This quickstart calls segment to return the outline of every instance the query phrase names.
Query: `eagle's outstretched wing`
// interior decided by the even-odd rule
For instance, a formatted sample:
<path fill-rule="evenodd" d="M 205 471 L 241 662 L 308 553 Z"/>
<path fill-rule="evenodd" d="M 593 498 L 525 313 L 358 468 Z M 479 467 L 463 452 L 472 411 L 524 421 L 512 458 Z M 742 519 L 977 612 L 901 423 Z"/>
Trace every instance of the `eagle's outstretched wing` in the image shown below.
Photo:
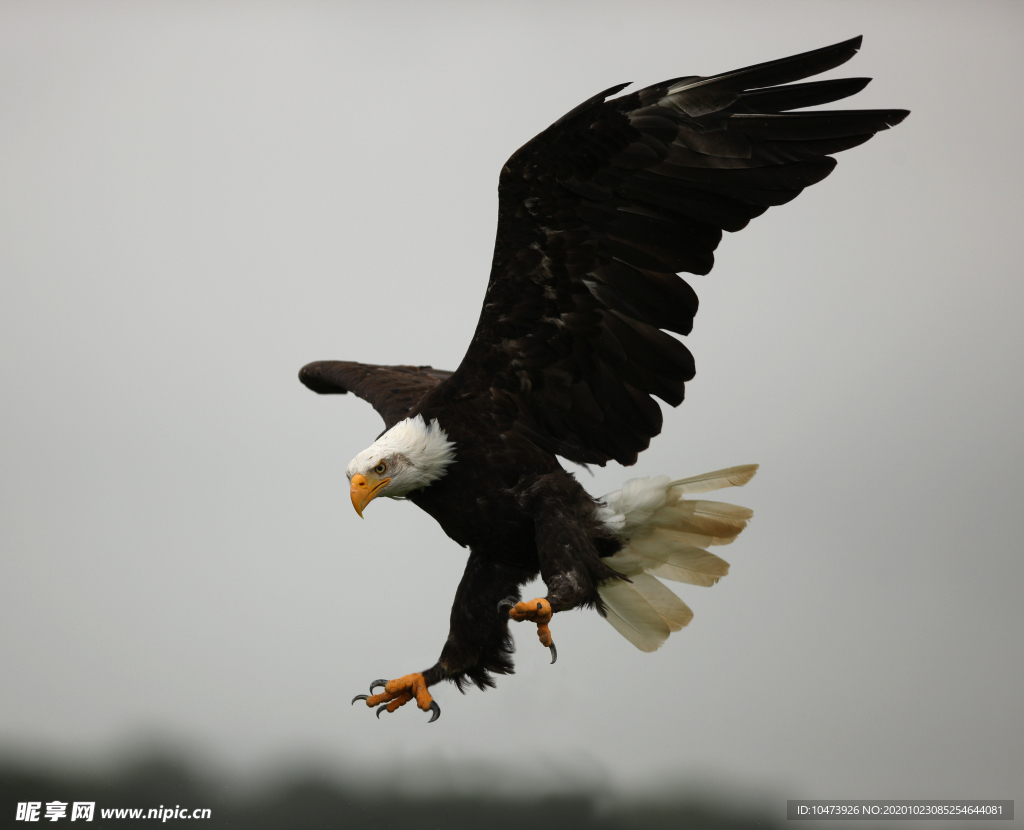
<path fill-rule="evenodd" d="M 384 420 L 387 430 L 406 417 L 409 411 L 425 393 L 450 376 L 452 372 L 436 369 L 429 366 L 382 366 L 340 361 L 319 361 L 308 364 L 300 370 L 299 377 L 302 383 L 315 392 L 322 394 L 344 394 L 350 392 L 369 402 Z"/>
<path fill-rule="evenodd" d="M 450 382 L 460 394 L 498 402 L 503 420 L 544 448 L 578 462 L 632 464 L 662 427 L 662 415 L 653 395 L 674 406 L 682 402 L 685 382 L 694 376 L 693 358 L 683 344 L 660 329 L 689 334 L 698 297 L 675 272 L 708 273 L 723 230 L 736 231 L 771 206 L 785 203 L 829 174 L 836 163 L 829 155 L 857 145 L 905 118 L 905 110 L 787 112 L 794 109 L 830 103 L 862 90 L 868 79 L 843 79 L 782 86 L 838 66 L 854 56 L 861 43 L 859 37 L 837 45 L 715 76 L 674 79 L 609 101 L 625 85 L 612 88 L 577 107 L 516 152 L 502 169 L 499 186 L 499 224 L 491 275 L 480 320 L 467 354 Z"/>

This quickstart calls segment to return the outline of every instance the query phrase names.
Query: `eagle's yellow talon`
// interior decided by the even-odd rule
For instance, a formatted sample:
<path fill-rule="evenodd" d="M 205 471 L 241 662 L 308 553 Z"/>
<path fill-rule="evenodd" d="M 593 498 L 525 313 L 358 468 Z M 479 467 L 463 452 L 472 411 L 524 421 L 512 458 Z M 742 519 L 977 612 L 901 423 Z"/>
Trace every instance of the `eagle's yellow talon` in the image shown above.
<path fill-rule="evenodd" d="M 429 722 L 436 720 L 440 715 L 440 708 L 428 692 L 426 681 L 420 672 L 389 681 L 378 680 L 371 684 L 371 692 L 375 687 L 384 686 L 384 692 L 371 695 L 357 695 L 352 702 L 364 699 L 368 708 L 377 708 L 377 718 L 386 709 L 389 713 L 393 713 L 404 704 L 415 698 L 420 709 L 433 713 Z"/>
<path fill-rule="evenodd" d="M 509 608 L 509 618 L 515 621 L 532 621 L 538 625 L 538 635 L 540 642 L 550 650 L 552 657 L 551 664 L 557 661 L 557 651 L 552 640 L 549 625 L 553 614 L 549 601 L 540 598 L 513 604 L 510 599 L 504 600 L 499 605 L 499 609 Z"/>
<path fill-rule="evenodd" d="M 546 647 L 551 647 L 552 641 L 549 626 L 544 623 L 540 623 L 537 630 L 538 636 L 541 643 Z"/>

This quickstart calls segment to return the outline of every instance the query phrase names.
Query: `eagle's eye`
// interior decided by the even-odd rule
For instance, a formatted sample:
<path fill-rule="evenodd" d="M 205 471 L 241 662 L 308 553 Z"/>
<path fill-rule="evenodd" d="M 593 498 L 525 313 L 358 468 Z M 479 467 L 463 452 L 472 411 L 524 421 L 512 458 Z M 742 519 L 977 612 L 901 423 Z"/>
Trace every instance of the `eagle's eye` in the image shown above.
<path fill-rule="evenodd" d="M 380 475 L 386 472 L 387 468 L 387 464 L 383 461 L 380 461 L 374 468 L 374 472 Z"/>

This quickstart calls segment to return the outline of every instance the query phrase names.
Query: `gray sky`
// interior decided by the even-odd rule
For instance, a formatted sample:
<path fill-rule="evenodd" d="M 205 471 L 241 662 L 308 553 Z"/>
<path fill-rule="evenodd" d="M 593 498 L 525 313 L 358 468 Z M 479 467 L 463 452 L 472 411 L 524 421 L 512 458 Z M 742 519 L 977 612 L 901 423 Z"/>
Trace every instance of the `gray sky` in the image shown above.
<path fill-rule="evenodd" d="M 278 3 L 44 3 L 0 2 L 0 343 L 3 578 L 0 582 L 0 745 L 17 754 L 87 759 L 149 737 L 183 743 L 240 772 L 304 755 L 415 787 L 447 781 L 466 760 L 485 772 L 513 762 L 529 784 L 557 789 L 581 781 L 629 794 L 660 786 L 785 797 L 1024 798 L 1021 527 L 1022 175 L 1020 88 L 1024 7 L 1011 3 Z M 875 77 L 853 106 L 911 108 L 906 123 L 843 155 L 831 178 L 723 240 L 712 275 L 692 278 L 702 306 L 690 339 L 699 374 L 639 465 L 579 474 L 596 496 L 637 475 L 689 475 L 749 461 L 763 465 L 752 484 L 720 496 L 755 509 L 754 523 L 725 554 L 733 572 L 714 589 L 675 586 L 697 617 L 655 654 L 639 653 L 593 612 L 559 615 L 553 626 L 560 657 L 553 667 L 530 629 L 518 632 L 517 673 L 486 693 L 438 687 L 441 722 L 410 710 L 379 721 L 348 702 L 372 680 L 427 668 L 439 654 L 465 554 L 413 505 L 378 500 L 360 523 L 349 503 L 343 465 L 376 437 L 381 422 L 358 398 L 317 398 L 296 381 L 297 368 L 314 358 L 457 366 L 475 324 L 491 260 L 498 169 L 511 152 L 578 102 L 615 83 L 719 72 L 825 45 L 863 33 L 863 52 L 832 76 Z"/>

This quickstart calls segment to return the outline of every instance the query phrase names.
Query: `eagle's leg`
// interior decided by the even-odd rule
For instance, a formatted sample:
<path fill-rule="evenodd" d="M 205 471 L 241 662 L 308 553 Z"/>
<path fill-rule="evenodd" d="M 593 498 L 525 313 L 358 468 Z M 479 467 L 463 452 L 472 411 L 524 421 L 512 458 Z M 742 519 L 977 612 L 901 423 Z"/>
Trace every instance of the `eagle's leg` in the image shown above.
<path fill-rule="evenodd" d="M 508 632 L 508 618 L 500 619 L 493 611 L 500 598 L 513 593 L 518 600 L 519 585 L 535 577 L 536 573 L 490 559 L 474 551 L 470 556 L 452 606 L 449 635 L 437 663 L 429 669 L 390 681 L 378 680 L 371 685 L 370 692 L 382 685 L 385 691 L 377 694 L 356 696 L 352 701 L 365 700 L 368 707 L 378 707 L 377 717 L 385 710 L 391 713 L 414 698 L 420 709 L 433 712 L 431 722 L 439 716 L 440 710 L 427 689 L 443 680 L 450 680 L 462 688 L 467 679 L 481 688 L 494 685 L 491 673 L 507 674 L 512 672 L 512 644 Z"/>
<path fill-rule="evenodd" d="M 465 678 L 482 688 L 495 685 L 489 675 L 512 673 L 511 655 L 513 648 L 508 629 L 508 617 L 503 619 L 493 613 L 498 601 L 510 595 L 519 600 L 519 586 L 535 577 L 537 572 L 493 559 L 474 550 L 470 555 L 452 606 L 449 634 L 437 664 L 427 674 L 436 676 L 436 680 L 449 679 L 461 687 Z"/>
<path fill-rule="evenodd" d="M 557 658 L 557 652 L 552 641 L 549 624 L 553 614 L 580 606 L 596 606 L 602 614 L 603 607 L 597 587 L 602 581 L 620 576 L 602 561 L 597 544 L 607 542 L 607 531 L 596 517 L 593 500 L 571 475 L 562 471 L 538 477 L 520 493 L 521 503 L 534 517 L 536 546 L 542 577 L 548 589 L 547 597 L 517 603 L 512 596 L 499 604 L 499 610 L 514 621 L 528 620 L 537 623 L 539 640 L 551 650 L 553 664 Z"/>

